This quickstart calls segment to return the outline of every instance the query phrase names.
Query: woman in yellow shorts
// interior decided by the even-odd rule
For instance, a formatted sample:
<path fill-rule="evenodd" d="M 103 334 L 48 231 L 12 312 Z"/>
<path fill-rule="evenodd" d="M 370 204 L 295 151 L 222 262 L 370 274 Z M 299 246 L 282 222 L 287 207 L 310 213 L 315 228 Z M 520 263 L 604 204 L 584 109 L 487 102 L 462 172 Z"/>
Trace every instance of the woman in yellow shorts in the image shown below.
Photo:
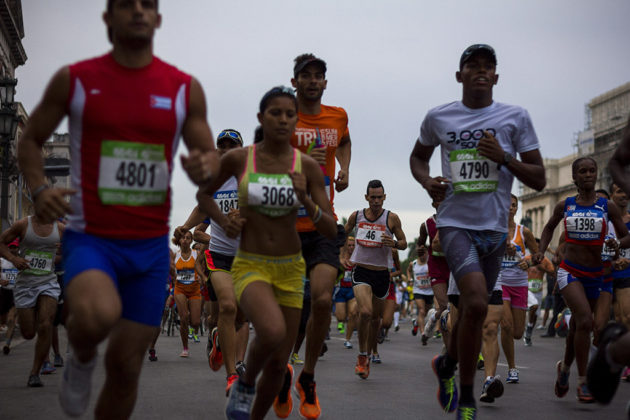
<path fill-rule="evenodd" d="M 200 326 L 201 306 L 202 302 L 201 297 L 200 282 L 197 274 L 195 270 L 195 264 L 197 257 L 197 252 L 191 249 L 192 237 L 192 232 L 187 232 L 179 241 L 180 250 L 175 255 L 175 267 L 177 272 L 174 289 L 174 297 L 180 320 L 180 332 L 183 348 L 180 357 L 189 357 L 188 342 L 189 325 L 196 330 Z"/>
<path fill-rule="evenodd" d="M 224 215 L 216 219 L 230 237 L 241 233 L 240 245 L 232 266 L 232 272 L 237 300 L 244 313 L 253 324 L 256 334 L 248 352 L 245 373 L 231 389 L 226 412 L 227 419 L 240 418 L 262 419 L 271 406 L 282 385 L 290 352 L 297 334 L 302 306 L 305 268 L 301 253 L 301 243 L 295 227 L 298 210 L 307 212 L 320 233 L 332 239 L 336 237 L 336 226 L 331 207 L 324 188 L 324 180 L 320 167 L 315 160 L 291 147 L 290 142 L 297 120 L 297 102 L 291 88 L 277 87 L 267 92 L 261 100 L 258 118 L 262 128 L 263 140 L 250 147 L 235 149 L 222 156 L 220 173 L 208 190 L 199 192 L 200 208 L 207 214 L 217 214 L 212 208 L 215 204 L 211 194 L 231 176 L 236 176 L 239 181 L 238 192 L 240 214 Z M 262 371 L 256 390 L 256 377 Z"/>

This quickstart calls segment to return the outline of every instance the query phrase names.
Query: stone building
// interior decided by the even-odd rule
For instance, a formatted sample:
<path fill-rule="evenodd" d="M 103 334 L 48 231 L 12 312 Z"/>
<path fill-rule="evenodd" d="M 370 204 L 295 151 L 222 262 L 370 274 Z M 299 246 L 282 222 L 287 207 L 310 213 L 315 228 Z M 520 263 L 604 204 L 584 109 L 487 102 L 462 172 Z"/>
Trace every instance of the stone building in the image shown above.
<path fill-rule="evenodd" d="M 598 164 L 599 171 L 597 188 L 609 189 L 611 180 L 607 165 L 621 138 L 623 130 L 627 123 L 630 112 L 630 81 L 593 99 L 587 104 L 585 114 L 586 118 L 584 130 L 577 134 L 573 144 L 577 152 L 558 159 L 544 159 L 547 183 L 546 187 L 542 192 L 538 192 L 521 184 L 520 196 L 523 219 L 529 226 L 536 237 L 540 237 L 543 228 L 550 216 L 556 203 L 569 196 L 577 194 L 572 178 L 571 165 L 576 158 L 582 156 L 592 156 Z M 562 229 L 557 228 L 554 234 L 552 246 L 556 244 Z"/>

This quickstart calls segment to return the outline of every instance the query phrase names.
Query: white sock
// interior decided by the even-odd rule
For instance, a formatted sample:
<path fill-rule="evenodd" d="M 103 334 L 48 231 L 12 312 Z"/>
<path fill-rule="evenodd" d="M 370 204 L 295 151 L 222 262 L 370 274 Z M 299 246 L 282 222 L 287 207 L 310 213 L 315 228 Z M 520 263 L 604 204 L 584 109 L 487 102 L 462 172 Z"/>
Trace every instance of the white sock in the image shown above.
<path fill-rule="evenodd" d="M 395 327 L 399 325 L 400 313 L 398 311 L 394 313 L 394 325 Z"/>
<path fill-rule="evenodd" d="M 433 312 L 431 317 L 431 321 L 435 322 L 436 320 L 435 312 Z"/>

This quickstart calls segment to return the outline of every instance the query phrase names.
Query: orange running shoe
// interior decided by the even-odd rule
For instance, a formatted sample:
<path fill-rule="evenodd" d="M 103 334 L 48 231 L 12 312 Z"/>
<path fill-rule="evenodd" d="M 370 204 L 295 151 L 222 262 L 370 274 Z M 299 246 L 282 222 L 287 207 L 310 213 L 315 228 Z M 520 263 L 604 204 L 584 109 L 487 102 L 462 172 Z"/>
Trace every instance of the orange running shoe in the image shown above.
<path fill-rule="evenodd" d="M 293 405 L 292 397 L 290 392 L 293 376 L 293 367 L 288 363 L 283 385 L 278 395 L 274 398 L 273 406 L 275 413 L 278 418 L 288 418 L 292 411 Z"/>
<path fill-rule="evenodd" d="M 238 381 L 239 377 L 237 374 L 232 374 L 227 377 L 226 396 L 226 397 L 230 395 L 229 394 L 230 390 L 234 383 Z"/>
<path fill-rule="evenodd" d="M 321 408 L 316 393 L 316 385 L 315 381 L 310 381 L 305 390 L 302 386 L 298 378 L 295 385 L 295 388 L 300 398 L 299 412 L 302 417 L 309 420 L 313 420 L 318 419 L 321 414 Z"/>
<path fill-rule="evenodd" d="M 357 363 L 355 366 L 355 374 L 362 378 L 363 379 L 367 379 L 369 375 L 369 359 L 367 355 L 359 355 L 358 358 Z"/>
<path fill-rule="evenodd" d="M 218 335 L 218 329 L 216 326 L 211 333 L 212 345 L 212 349 L 209 355 L 208 359 L 210 368 L 214 371 L 218 371 L 221 367 L 223 363 L 222 353 L 219 346 Z"/>

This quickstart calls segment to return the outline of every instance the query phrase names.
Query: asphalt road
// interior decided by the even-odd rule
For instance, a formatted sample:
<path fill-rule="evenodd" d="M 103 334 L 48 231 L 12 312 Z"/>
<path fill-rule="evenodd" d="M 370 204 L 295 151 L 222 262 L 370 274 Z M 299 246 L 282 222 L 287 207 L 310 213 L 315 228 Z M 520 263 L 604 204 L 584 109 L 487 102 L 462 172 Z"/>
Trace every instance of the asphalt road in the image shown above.
<path fill-rule="evenodd" d="M 319 361 L 316 372 L 317 389 L 323 412 L 321 419 L 441 419 L 454 418 L 454 414 L 443 414 L 436 400 L 437 382 L 430 367 L 430 359 L 441 350 L 441 340 L 432 339 L 426 347 L 421 346 L 420 337 L 411 337 L 409 323 L 403 323 L 399 332 L 390 331 L 390 340 L 380 346 L 382 365 L 372 365 L 369 378 L 361 381 L 353 372 L 357 354 L 356 336 L 352 339 L 355 349 L 344 349 L 342 338 L 333 327 L 328 345 L 329 351 Z M 225 371 L 213 372 L 209 369 L 205 355 L 205 336 L 200 344 L 191 344 L 189 359 L 179 358 L 181 347 L 179 338 L 162 335 L 157 344 L 158 362 L 146 361 L 142 373 L 137 403 L 132 419 L 222 419 L 225 402 Z M 574 397 L 577 372 L 573 367 L 570 381 L 571 389 L 564 399 L 554 397 L 555 364 L 563 352 L 563 339 L 541 339 L 536 331 L 533 347 L 525 347 L 521 341 L 516 344 L 517 363 L 521 373 L 519 384 L 505 384 L 505 394 L 493 404 L 478 403 L 478 418 L 539 420 L 548 419 L 594 420 L 625 419 L 625 407 L 630 397 L 630 383 L 621 383 L 615 398 L 609 406 L 579 404 Z M 33 419 L 52 420 L 65 418 L 56 400 L 63 367 L 53 374 L 42 376 L 45 387 L 33 389 L 26 387 L 33 352 L 34 340 L 16 344 L 8 356 L 0 355 L 0 419 Z M 91 418 L 99 391 L 104 381 L 103 346 L 100 350 L 99 361 L 93 379 L 93 389 L 89 410 L 82 418 Z M 498 372 L 504 379 L 508 371 L 502 355 Z M 479 371 L 475 392 L 479 396 L 483 373 Z M 65 334 L 61 332 L 62 352 L 66 349 Z M 290 418 L 299 418 L 296 403 Z M 276 418 L 273 411 L 266 418 Z"/>

